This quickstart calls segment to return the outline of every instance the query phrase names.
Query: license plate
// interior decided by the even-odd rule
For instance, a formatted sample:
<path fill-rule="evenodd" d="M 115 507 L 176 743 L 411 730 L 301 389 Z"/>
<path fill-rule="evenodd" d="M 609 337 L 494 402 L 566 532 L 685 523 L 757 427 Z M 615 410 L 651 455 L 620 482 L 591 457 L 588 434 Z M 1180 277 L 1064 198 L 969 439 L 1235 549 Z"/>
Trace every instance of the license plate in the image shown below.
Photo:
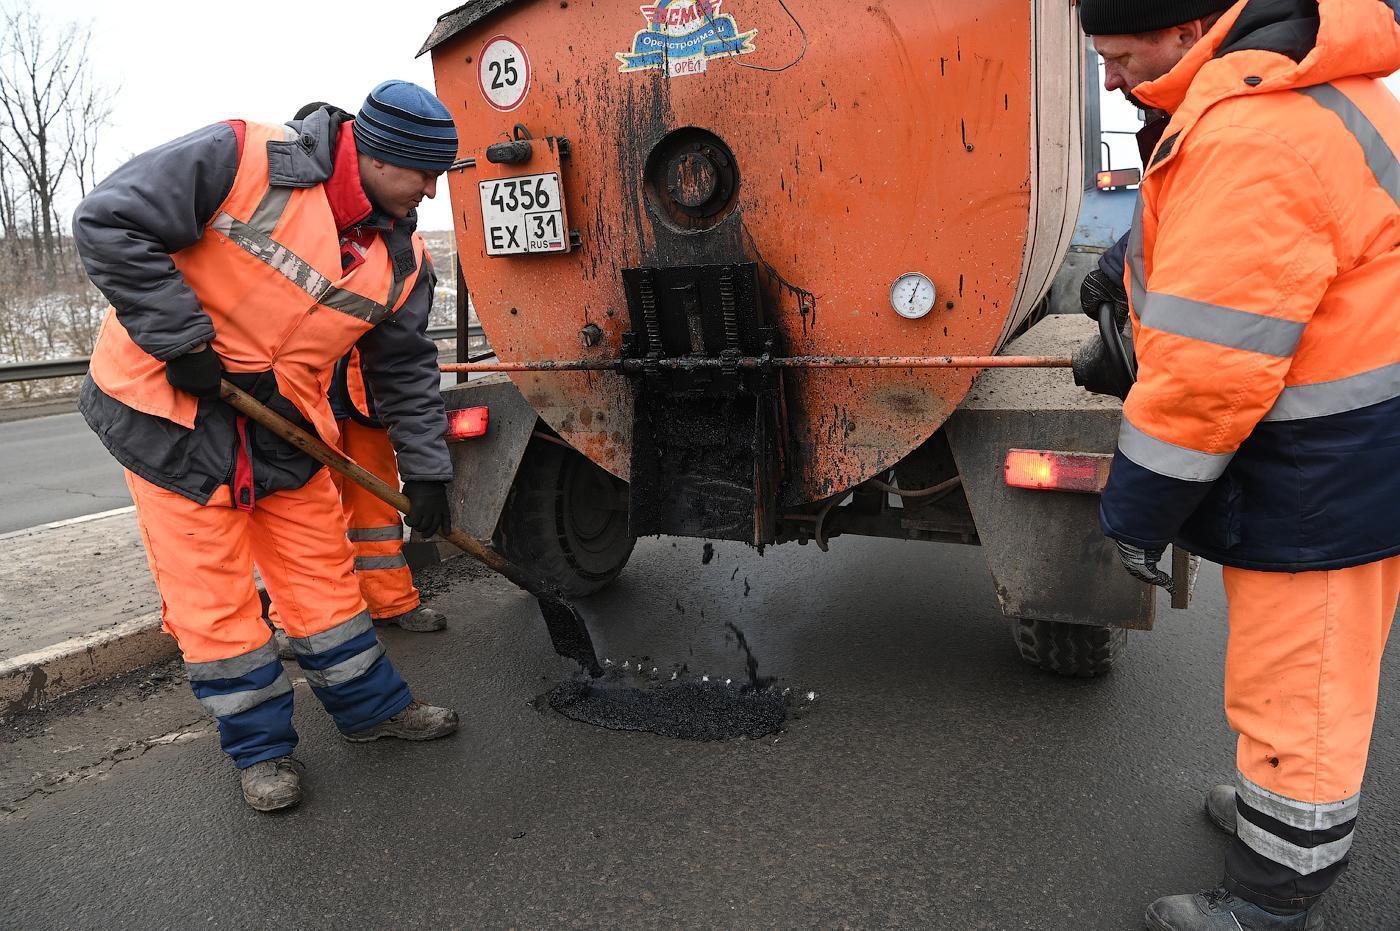
<path fill-rule="evenodd" d="M 479 186 L 487 256 L 568 252 L 568 236 L 558 173 L 548 173 L 480 181 Z"/>

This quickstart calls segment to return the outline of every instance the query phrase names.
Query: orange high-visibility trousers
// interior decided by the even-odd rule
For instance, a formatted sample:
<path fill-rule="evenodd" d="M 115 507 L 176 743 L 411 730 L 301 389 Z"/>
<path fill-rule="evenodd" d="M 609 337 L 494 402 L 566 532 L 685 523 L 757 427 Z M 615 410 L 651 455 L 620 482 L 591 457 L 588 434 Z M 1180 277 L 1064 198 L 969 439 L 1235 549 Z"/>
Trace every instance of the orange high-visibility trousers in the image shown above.
<path fill-rule="evenodd" d="M 341 503 L 348 528 L 348 538 L 354 550 L 354 567 L 361 593 L 374 619 L 394 617 L 416 609 L 421 604 L 421 596 L 415 586 L 403 552 L 403 522 L 398 511 L 358 485 L 337 475 L 335 480 L 340 491 Z M 397 463 L 393 447 L 386 430 L 367 427 L 349 419 L 338 421 L 342 451 L 365 469 L 397 488 L 399 484 Z"/>
<path fill-rule="evenodd" d="M 355 579 L 337 491 L 326 470 L 319 471 L 304 487 L 260 497 L 251 513 L 235 508 L 228 487 L 218 489 L 206 506 L 151 484 L 130 472 L 126 476 L 153 575 L 162 597 L 162 626 L 178 641 L 195 695 L 218 722 L 222 746 L 240 768 L 290 753 L 298 740 L 292 726 L 292 689 L 263 616 L 253 576 L 255 565 L 273 599 L 308 683 L 345 734 L 365 729 L 398 713 L 411 701 L 410 691 L 383 652 Z"/>
<path fill-rule="evenodd" d="M 1228 722 L 1237 733 L 1237 838 L 1226 858 L 1227 886 L 1251 901 L 1280 908 L 1305 907 L 1318 899 L 1347 866 L 1377 703 L 1381 662 L 1400 594 L 1400 555 L 1377 562 L 1341 570 L 1288 573 L 1224 569 L 1230 628 L 1226 666 L 1225 700 Z"/>

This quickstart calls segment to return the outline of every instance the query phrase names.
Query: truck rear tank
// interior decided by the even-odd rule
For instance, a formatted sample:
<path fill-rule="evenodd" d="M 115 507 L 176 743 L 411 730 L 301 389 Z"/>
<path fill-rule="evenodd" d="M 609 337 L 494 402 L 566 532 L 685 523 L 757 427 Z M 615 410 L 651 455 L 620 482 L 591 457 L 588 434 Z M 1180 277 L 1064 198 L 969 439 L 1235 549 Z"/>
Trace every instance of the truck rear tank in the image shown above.
<path fill-rule="evenodd" d="M 496 433 L 458 457 L 468 529 L 497 542 L 580 594 L 615 577 L 637 536 L 662 533 L 751 543 L 826 542 L 841 532 L 987 544 L 988 530 L 975 516 L 982 481 L 959 462 L 958 437 L 993 435 L 949 424 L 973 390 L 976 369 L 803 366 L 794 357 L 983 356 L 1003 351 L 1041 304 L 1073 235 L 1082 188 L 1083 49 L 1072 7 L 1050 0 L 989 0 L 976 4 L 920 0 L 660 0 L 645 4 L 474 0 L 442 16 L 428 41 L 438 90 L 462 133 L 462 153 L 449 178 L 462 283 L 500 361 L 539 368 L 462 387 L 450 406 L 489 404 Z M 998 580 L 1003 611 L 1047 623 L 1150 626 L 1152 601 L 1138 586 L 1102 577 L 1095 587 L 1110 614 L 1042 608 Z M 1102 575 L 1102 541 L 1084 537 L 1090 498 L 1082 496 L 1047 519 L 1077 521 L 1071 559 Z M 1103 447 L 1117 411 L 1091 405 L 1092 431 L 1075 422 L 1064 441 Z M 559 363 L 626 361 L 613 371 L 567 371 Z M 560 513 L 583 502 L 597 510 L 565 529 Z M 501 462 L 524 463 L 505 483 L 487 476 Z"/>

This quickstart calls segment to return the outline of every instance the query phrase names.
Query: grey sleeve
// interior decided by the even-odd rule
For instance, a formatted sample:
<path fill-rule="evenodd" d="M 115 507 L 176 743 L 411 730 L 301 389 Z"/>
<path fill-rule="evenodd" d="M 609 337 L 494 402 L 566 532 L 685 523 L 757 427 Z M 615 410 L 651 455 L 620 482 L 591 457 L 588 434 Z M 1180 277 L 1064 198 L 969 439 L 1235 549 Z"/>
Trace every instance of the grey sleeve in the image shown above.
<path fill-rule="evenodd" d="M 1115 283 L 1121 285 L 1124 279 L 1126 255 L 1131 232 L 1121 237 L 1116 243 L 1103 253 L 1098 262 L 1098 268 Z"/>
<path fill-rule="evenodd" d="M 426 334 L 437 278 L 426 254 L 423 268 L 409 297 L 398 311 L 360 337 L 358 344 L 363 372 L 374 399 L 379 419 L 385 424 L 397 456 L 400 476 L 404 481 L 451 481 L 453 470 L 446 442 L 447 422 L 441 395 L 437 345 Z"/>
<path fill-rule="evenodd" d="M 219 122 L 133 158 L 91 191 L 78 205 L 72 223 L 75 244 L 89 277 L 115 308 L 118 318 L 139 348 L 164 362 L 215 336 L 212 322 L 170 256 L 196 242 L 232 187 L 239 163 L 238 140 L 231 125 Z"/>

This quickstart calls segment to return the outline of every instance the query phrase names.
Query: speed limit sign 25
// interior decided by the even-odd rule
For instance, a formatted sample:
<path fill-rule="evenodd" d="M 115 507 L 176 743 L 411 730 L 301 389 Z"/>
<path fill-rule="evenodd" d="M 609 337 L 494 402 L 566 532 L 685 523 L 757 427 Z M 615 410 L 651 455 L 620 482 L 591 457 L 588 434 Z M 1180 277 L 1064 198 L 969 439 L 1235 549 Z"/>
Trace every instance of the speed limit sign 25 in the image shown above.
<path fill-rule="evenodd" d="M 499 35 L 487 41 L 479 57 L 478 79 L 483 95 L 490 106 L 501 111 L 511 111 L 520 106 L 528 93 L 532 78 L 528 55 L 520 44 L 504 35 Z"/>

